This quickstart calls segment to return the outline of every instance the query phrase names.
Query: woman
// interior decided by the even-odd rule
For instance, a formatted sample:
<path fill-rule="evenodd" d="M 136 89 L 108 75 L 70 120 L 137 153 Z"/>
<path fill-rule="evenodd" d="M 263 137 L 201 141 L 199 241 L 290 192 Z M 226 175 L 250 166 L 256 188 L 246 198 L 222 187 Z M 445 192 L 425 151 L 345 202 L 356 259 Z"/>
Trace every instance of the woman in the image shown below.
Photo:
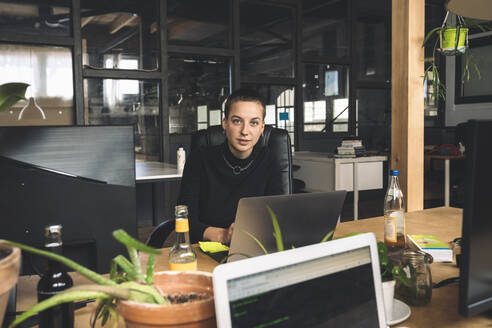
<path fill-rule="evenodd" d="M 190 234 L 191 241 L 208 240 L 228 244 L 231 238 L 237 206 L 239 198 L 278 194 L 282 192 L 279 166 L 275 162 L 268 148 L 257 145 L 264 129 L 265 106 L 257 92 L 250 90 L 237 90 L 231 94 L 226 102 L 222 127 L 227 140 L 223 144 L 215 147 L 197 149 L 192 152 L 185 165 L 178 203 L 187 205 L 189 210 Z"/>

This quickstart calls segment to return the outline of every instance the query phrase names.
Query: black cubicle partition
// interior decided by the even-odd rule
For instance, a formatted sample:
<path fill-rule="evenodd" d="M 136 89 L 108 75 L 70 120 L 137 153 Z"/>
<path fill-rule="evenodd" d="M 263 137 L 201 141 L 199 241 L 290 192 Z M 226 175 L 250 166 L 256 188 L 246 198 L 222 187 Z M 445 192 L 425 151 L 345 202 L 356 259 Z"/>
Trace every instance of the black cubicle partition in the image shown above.
<path fill-rule="evenodd" d="M 134 136 L 132 126 L 69 126 L 65 127 L 0 127 L 0 239 L 9 239 L 41 247 L 43 243 L 43 228 L 48 224 L 63 224 L 64 254 L 100 272 L 108 272 L 111 258 L 126 250 L 112 238 L 111 232 L 121 227 L 133 236 L 137 234 L 135 180 Z M 36 260 L 26 255 L 23 262 L 23 274 L 35 273 Z"/>

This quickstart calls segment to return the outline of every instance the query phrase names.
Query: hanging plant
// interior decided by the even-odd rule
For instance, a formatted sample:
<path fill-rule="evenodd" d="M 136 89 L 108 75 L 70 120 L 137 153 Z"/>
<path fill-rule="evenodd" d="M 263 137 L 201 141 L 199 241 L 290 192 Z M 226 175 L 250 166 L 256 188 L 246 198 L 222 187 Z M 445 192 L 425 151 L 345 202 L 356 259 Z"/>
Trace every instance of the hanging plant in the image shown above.
<path fill-rule="evenodd" d="M 431 84 L 432 88 L 431 94 L 435 99 L 440 98 L 445 100 L 446 92 L 445 84 L 441 81 L 438 67 L 436 64 L 436 54 L 439 53 L 446 56 L 457 56 L 464 55 L 463 79 L 470 80 L 473 71 L 480 80 L 481 76 L 479 68 L 470 52 L 468 50 L 468 33 L 471 28 L 476 28 L 485 33 L 486 29 L 483 25 L 477 24 L 470 24 L 461 16 L 457 16 L 457 24 L 454 26 L 448 25 L 449 12 L 448 10 L 441 26 L 435 28 L 428 32 L 424 39 L 422 47 L 432 47 L 432 58 L 430 64 L 425 70 L 423 79 L 424 83 Z"/>

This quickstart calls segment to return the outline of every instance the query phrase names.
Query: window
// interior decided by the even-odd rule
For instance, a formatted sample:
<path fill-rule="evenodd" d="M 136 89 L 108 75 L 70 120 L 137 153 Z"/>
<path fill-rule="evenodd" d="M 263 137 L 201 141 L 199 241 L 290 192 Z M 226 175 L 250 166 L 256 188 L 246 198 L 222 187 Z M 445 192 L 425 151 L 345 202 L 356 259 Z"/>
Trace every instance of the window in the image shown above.
<path fill-rule="evenodd" d="M 20 101 L 8 111 L 0 113 L 0 125 L 73 125 L 73 89 L 72 66 L 72 54 L 69 48 L 45 46 L 35 46 L 8 44 L 0 44 L 0 84 L 12 82 L 22 82 L 30 84 L 26 92 L 26 98 L 34 98 L 30 102 Z"/>
<path fill-rule="evenodd" d="M 88 116 L 88 121 L 89 125 L 116 124 L 133 124 L 135 127 L 135 146 L 136 158 L 140 160 L 158 160 L 160 153 L 160 126 L 159 103 L 159 84 L 156 82 L 132 80 L 100 79 L 91 78 L 85 80 L 85 101 L 86 105 L 85 109 Z"/>
<path fill-rule="evenodd" d="M 240 11 L 241 19 L 240 35 L 241 61 L 241 74 L 244 76 L 259 76 L 290 77 L 294 76 L 293 64 L 294 60 L 294 12 L 292 8 L 267 4 L 262 2 L 246 0 L 248 1 L 241 1 Z"/>
<path fill-rule="evenodd" d="M 191 133 L 199 129 L 204 129 L 211 125 L 220 124 L 220 112 L 225 101 L 230 92 L 229 65 L 229 60 L 225 59 L 197 56 L 179 55 L 170 55 L 169 62 L 169 97 L 168 101 L 169 105 L 169 125 L 170 133 L 187 134 Z"/>
<path fill-rule="evenodd" d="M 345 133 L 349 131 L 349 99 L 348 91 L 349 71 L 347 66 L 341 65 L 309 64 L 304 64 L 304 71 L 303 89 L 304 103 L 303 109 L 304 119 L 304 132 L 308 132 Z"/>
<path fill-rule="evenodd" d="M 81 22 L 81 31 L 83 50 L 83 64 L 91 67 L 117 69 L 132 69 L 157 70 L 158 66 L 159 33 L 158 4 L 157 0 L 147 0 L 143 2 L 132 0 L 119 2 L 105 6 L 109 9 L 102 10 L 93 3 L 86 1 L 81 2 L 82 13 Z"/>
<path fill-rule="evenodd" d="M 51 1 L 42 1 L 42 5 L 36 1 L 30 1 L 34 4 L 24 3 L 28 1 L 0 1 L 0 33 L 7 33 L 12 32 L 40 36 L 70 36 L 72 24 L 70 14 L 71 1 Z"/>
<path fill-rule="evenodd" d="M 337 0 L 333 1 L 319 0 L 303 0 L 302 50 L 304 55 L 319 56 L 326 56 L 334 58 L 343 58 L 349 56 L 349 31 L 347 1 Z"/>

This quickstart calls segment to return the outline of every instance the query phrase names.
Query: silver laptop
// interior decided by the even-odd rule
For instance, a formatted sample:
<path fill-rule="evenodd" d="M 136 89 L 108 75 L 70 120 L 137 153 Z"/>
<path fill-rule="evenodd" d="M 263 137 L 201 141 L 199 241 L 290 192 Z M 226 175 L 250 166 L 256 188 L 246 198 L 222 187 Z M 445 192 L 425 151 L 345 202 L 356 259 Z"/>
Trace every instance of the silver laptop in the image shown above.
<path fill-rule="evenodd" d="M 345 327 L 343 328 L 386 327 L 379 263 L 376 240 L 373 233 L 359 235 L 271 254 L 225 264 L 217 266 L 213 273 L 213 280 L 217 328 L 243 327 L 289 327 L 298 328 Z"/>
<path fill-rule="evenodd" d="M 271 209 L 278 221 L 285 249 L 319 243 L 329 232 L 334 230 L 339 219 L 346 193 L 345 191 L 337 191 L 333 192 L 326 192 L 271 196 L 243 198 L 239 201 L 238 205 L 233 233 L 230 245 L 228 262 L 244 259 L 248 256 L 256 256 L 266 254 L 252 236 L 256 238 L 264 247 L 269 254 L 277 251 L 277 246 L 270 214 L 267 207 Z"/>

